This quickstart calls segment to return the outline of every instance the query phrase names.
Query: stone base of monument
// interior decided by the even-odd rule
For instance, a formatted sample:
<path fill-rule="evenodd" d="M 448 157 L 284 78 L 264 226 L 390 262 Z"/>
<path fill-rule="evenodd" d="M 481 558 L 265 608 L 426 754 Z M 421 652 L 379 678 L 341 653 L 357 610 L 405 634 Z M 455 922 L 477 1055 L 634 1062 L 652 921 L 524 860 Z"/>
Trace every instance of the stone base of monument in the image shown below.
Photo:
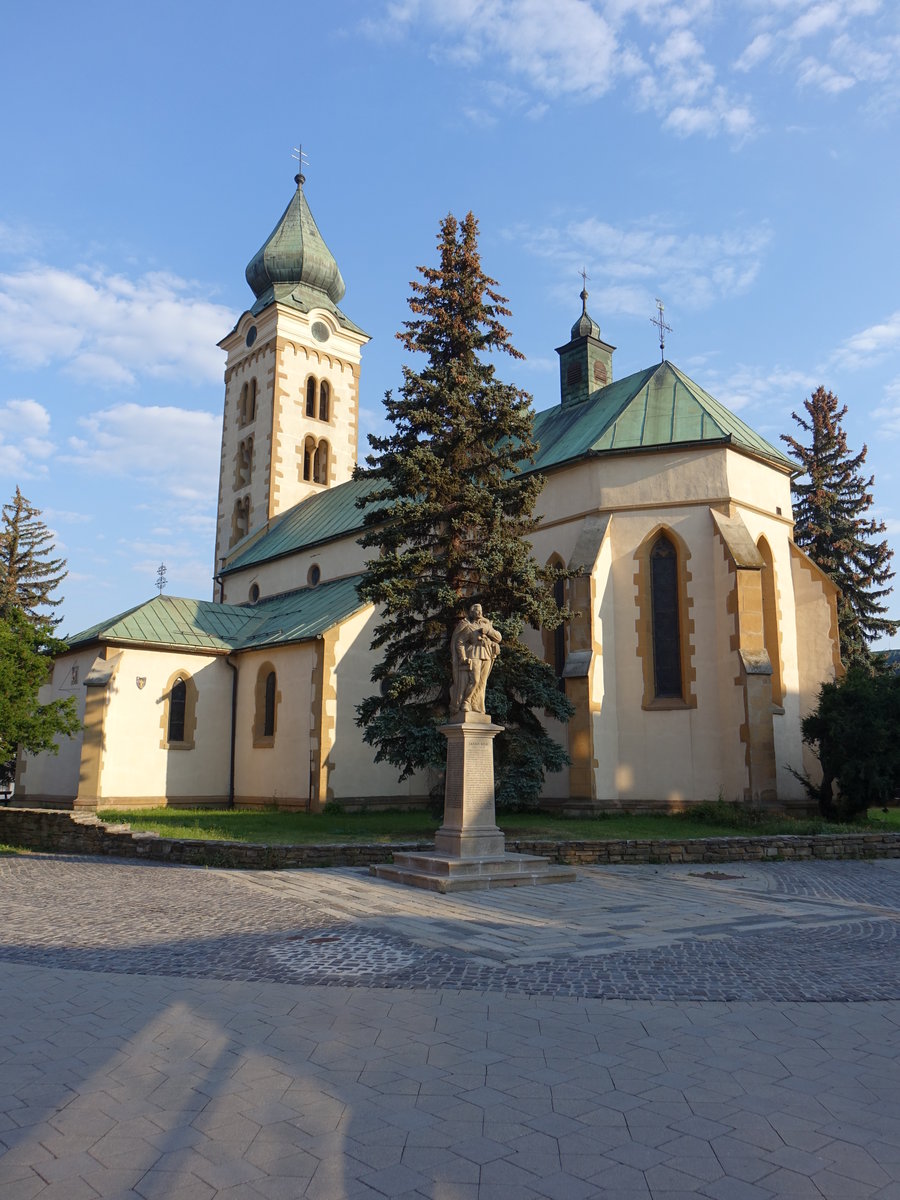
<path fill-rule="evenodd" d="M 435 836 L 435 853 L 406 853 L 396 855 L 392 864 L 378 864 L 370 867 L 370 873 L 381 878 L 442 893 L 503 887 L 568 882 L 576 878 L 575 871 L 568 867 L 558 866 L 539 856 L 506 854 L 504 834 L 496 825 L 493 774 L 493 740 L 502 730 L 485 714 L 465 712 L 440 729 L 448 741 L 448 751 L 443 824 Z"/>
<path fill-rule="evenodd" d="M 423 853 L 396 854 L 393 864 L 370 865 L 369 872 L 379 878 L 441 893 L 445 893 L 544 884 L 573 882 L 576 878 L 576 872 L 568 867 L 551 864 L 547 859 L 537 856 L 504 853 L 490 856 L 467 858 L 448 855 Z"/>

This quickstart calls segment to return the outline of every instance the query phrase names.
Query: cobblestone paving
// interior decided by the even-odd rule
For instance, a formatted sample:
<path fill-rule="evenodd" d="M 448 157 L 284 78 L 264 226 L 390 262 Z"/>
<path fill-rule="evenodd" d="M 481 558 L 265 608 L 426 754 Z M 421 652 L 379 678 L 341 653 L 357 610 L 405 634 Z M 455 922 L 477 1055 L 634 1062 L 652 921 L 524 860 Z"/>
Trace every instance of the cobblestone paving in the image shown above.
<path fill-rule="evenodd" d="M 36 856 L 0 860 L 0 1197 L 7 1200 L 641 1200 L 900 1200 L 900 1015 L 896 934 L 900 863 L 589 869 L 573 884 L 441 898 L 378 882 L 353 871 L 244 873 Z"/>
<path fill-rule="evenodd" d="M 596 868 L 583 870 L 578 884 L 440 897 L 371 879 L 358 871 L 248 873 L 66 858 L 10 858 L 0 865 L 0 918 L 4 932 L 0 959 L 71 969 L 328 985 L 445 988 L 555 996 L 651 999 L 816 1001 L 900 999 L 900 862 L 742 865 L 727 871 L 680 867 Z"/>

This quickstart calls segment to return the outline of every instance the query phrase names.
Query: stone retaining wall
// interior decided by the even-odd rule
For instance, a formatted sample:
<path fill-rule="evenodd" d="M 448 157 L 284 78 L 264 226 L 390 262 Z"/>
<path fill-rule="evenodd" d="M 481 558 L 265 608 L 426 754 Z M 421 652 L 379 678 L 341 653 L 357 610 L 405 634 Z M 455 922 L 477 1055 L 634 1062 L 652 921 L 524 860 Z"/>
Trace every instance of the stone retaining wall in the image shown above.
<path fill-rule="evenodd" d="M 434 849 L 431 842 L 391 843 L 354 843 L 286 846 L 167 838 L 142 832 L 133 833 L 127 825 L 115 825 L 90 814 L 41 809 L 0 809 L 0 843 L 58 853 L 128 857 L 184 864 L 257 869 L 304 867 L 358 866 L 391 861 L 393 853 Z M 508 852 L 543 855 L 556 863 L 576 865 L 608 864 L 709 863 L 782 860 L 900 858 L 900 833 L 873 832 L 790 836 L 726 837 L 676 840 L 624 839 L 562 841 L 507 839 Z"/>

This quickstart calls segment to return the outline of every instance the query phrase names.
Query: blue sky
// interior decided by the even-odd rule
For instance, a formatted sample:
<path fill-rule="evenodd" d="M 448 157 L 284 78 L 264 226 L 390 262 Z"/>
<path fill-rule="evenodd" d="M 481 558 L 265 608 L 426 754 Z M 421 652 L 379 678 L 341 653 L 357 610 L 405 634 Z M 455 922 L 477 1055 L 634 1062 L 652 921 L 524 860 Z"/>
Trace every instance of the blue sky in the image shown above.
<path fill-rule="evenodd" d="M 900 254 L 898 250 L 900 7 L 892 0 L 349 0 L 338 6 L 221 0 L 132 5 L 50 2 L 9 9 L 0 50 L 3 129 L 0 199 L 0 499 L 19 487 L 42 510 L 68 560 L 63 628 L 70 633 L 151 597 L 158 563 L 167 563 L 170 594 L 210 597 L 224 362 L 216 343 L 253 299 L 242 272 L 290 199 L 298 140 L 308 155 L 306 196 L 347 283 L 344 311 L 372 335 L 360 377 L 364 432 L 379 427 L 383 392 L 399 383 L 402 349 L 396 339 L 416 265 L 433 261 L 438 221 L 448 211 L 479 217 L 483 262 L 510 300 L 515 341 L 528 358 L 513 373 L 541 409 L 558 401 L 557 355 L 580 309 L 581 267 L 589 272 L 589 310 L 614 346 L 617 377 L 653 363 L 660 353 L 651 319 L 659 295 L 671 326 L 666 356 L 771 440 L 795 429 L 790 414 L 821 383 L 844 401 L 851 449 L 868 442 L 877 509 L 900 550 Z"/>

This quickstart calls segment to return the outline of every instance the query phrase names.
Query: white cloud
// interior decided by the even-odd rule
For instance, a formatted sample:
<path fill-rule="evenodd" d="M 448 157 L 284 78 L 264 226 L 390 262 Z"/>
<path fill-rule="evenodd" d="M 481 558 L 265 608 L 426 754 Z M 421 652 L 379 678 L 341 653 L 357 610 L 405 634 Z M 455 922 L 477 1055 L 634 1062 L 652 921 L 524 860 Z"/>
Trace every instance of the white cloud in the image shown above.
<path fill-rule="evenodd" d="M 217 492 L 221 427 L 220 418 L 210 413 L 179 408 L 124 403 L 93 413 L 79 420 L 83 435 L 70 438 L 67 452 L 59 458 L 97 475 L 131 478 L 152 487 L 156 496 L 179 500 L 190 508 L 208 505 Z"/>
<path fill-rule="evenodd" d="M 487 63 L 546 101 L 565 99 L 594 102 L 619 89 L 640 109 L 655 112 L 663 127 L 679 136 L 725 136 L 737 145 L 758 132 L 758 107 L 772 103 L 771 74 L 782 74 L 798 88 L 814 88 L 833 98 L 863 82 L 870 86 L 865 106 L 873 112 L 897 104 L 896 76 L 900 65 L 900 7 L 872 0 L 738 0 L 723 6 L 708 0 L 558 0 L 552 5 L 543 0 L 407 0 L 385 4 L 363 23 L 364 33 L 382 40 L 414 39 L 424 42 L 432 61 L 460 67 L 475 75 Z M 717 73 L 724 23 L 730 35 L 745 46 L 729 69 Z M 736 93 L 736 78 L 753 72 L 757 96 Z M 470 119 L 489 124 L 490 106 L 468 105 Z M 496 92 L 493 99 L 498 112 L 509 111 L 509 97 Z"/>
<path fill-rule="evenodd" d="M 0 276 L 0 351 L 18 364 L 35 368 L 57 363 L 72 375 L 105 386 L 130 386 L 143 377 L 165 378 L 195 384 L 222 380 L 223 359 L 215 344 L 233 324 L 233 313 L 205 298 L 196 285 L 166 273 L 150 273 L 133 279 L 95 271 L 69 271 L 42 264 Z"/>
<path fill-rule="evenodd" d="M 44 406 L 32 399 L 10 399 L 0 407 L 0 474 L 18 478 L 29 478 L 47 473 L 46 460 L 54 454 L 55 447 L 47 436 L 50 432 L 50 414 Z"/>
<path fill-rule="evenodd" d="M 807 57 L 799 64 L 798 73 L 798 84 L 802 87 L 814 86 L 829 94 L 835 94 L 853 87 L 856 81 L 850 76 L 836 71 L 831 65 L 820 62 L 813 58 Z"/>
<path fill-rule="evenodd" d="M 738 294 L 752 286 L 772 238 L 766 225 L 714 234 L 697 234 L 651 219 L 625 227 L 617 227 L 593 217 L 559 226 L 537 227 L 517 226 L 507 234 L 529 252 L 561 265 L 573 282 L 565 288 L 568 296 L 583 263 L 590 275 L 604 283 L 590 290 L 592 299 L 589 308 L 641 316 L 652 314 L 655 295 L 678 295 L 680 306 L 686 309 L 701 309 L 727 296 Z"/>
<path fill-rule="evenodd" d="M 867 365 L 880 360 L 886 354 L 900 346 L 900 309 L 883 321 L 873 325 L 846 339 L 836 350 L 832 359 L 838 365 L 848 368 L 855 368 Z"/>

